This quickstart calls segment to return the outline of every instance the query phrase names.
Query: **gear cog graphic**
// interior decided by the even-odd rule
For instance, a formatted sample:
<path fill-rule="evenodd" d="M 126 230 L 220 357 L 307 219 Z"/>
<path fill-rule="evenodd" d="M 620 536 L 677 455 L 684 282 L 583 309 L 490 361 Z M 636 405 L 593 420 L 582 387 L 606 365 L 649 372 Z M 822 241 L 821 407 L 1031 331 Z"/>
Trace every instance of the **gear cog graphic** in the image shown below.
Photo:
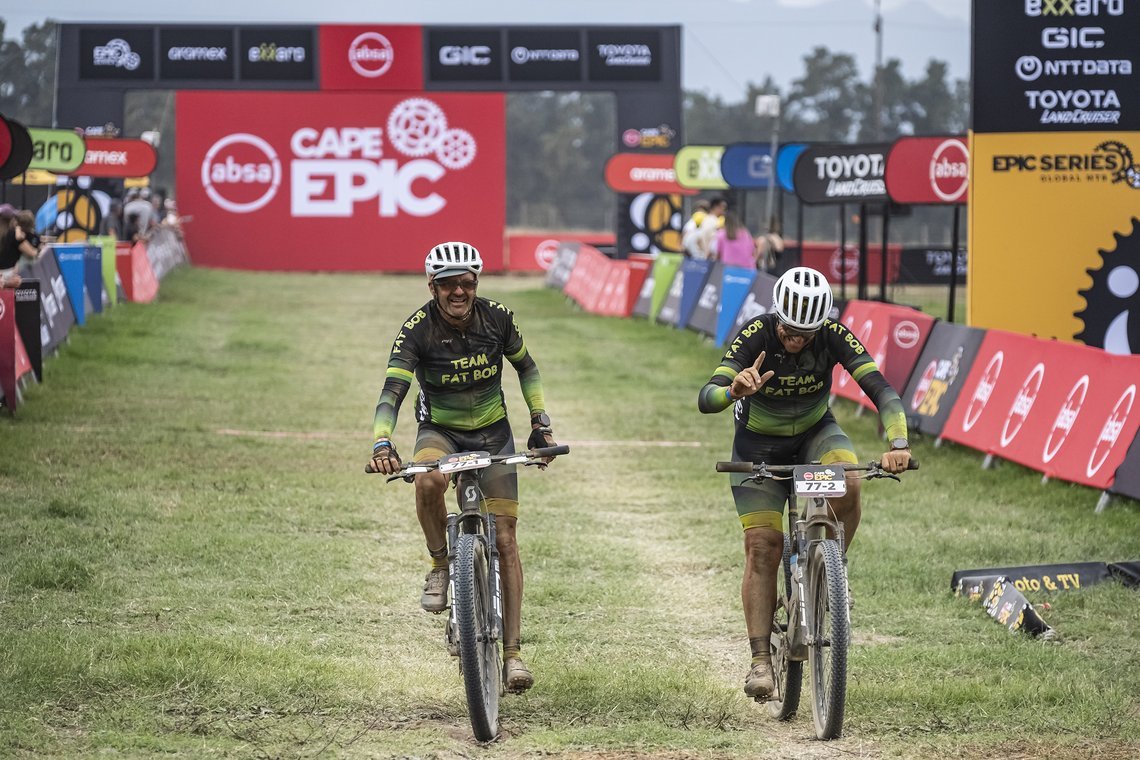
<path fill-rule="evenodd" d="M 410 98 L 398 104 L 392 111 L 388 120 L 388 138 L 393 147 L 408 157 L 422 157 L 432 153 L 436 148 L 441 137 L 447 129 L 447 117 L 441 108 L 433 101 L 423 98 Z"/>
<path fill-rule="evenodd" d="M 1118 155 L 1119 159 L 1119 167 L 1112 175 L 1112 183 L 1124 182 L 1134 189 L 1140 189 L 1140 168 L 1135 165 L 1132 153 L 1129 147 L 1118 141 L 1106 141 L 1097 146 L 1096 150 Z"/>
<path fill-rule="evenodd" d="M 474 138 L 468 131 L 461 129 L 448 129 L 439 138 L 436 147 L 436 155 L 440 163 L 448 169 L 458 170 L 466 167 L 474 160 L 476 152 L 476 143 Z"/>
<path fill-rule="evenodd" d="M 1093 281 L 1091 287 L 1078 292 L 1086 301 L 1086 309 L 1073 314 L 1084 322 L 1084 329 L 1074 337 L 1088 345 L 1103 348 L 1110 353 L 1119 354 L 1140 353 L 1140 219 L 1132 218 L 1132 230 L 1127 234 L 1114 233 L 1117 244 L 1113 251 L 1099 250 L 1103 264 L 1098 270 L 1086 269 Z"/>

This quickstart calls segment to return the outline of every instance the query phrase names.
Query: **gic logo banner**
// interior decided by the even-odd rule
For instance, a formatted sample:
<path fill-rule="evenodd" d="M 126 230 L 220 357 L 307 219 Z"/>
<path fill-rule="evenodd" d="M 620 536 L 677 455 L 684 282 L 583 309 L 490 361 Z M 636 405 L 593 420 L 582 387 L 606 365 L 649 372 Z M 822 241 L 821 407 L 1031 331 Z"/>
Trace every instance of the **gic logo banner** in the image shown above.
<path fill-rule="evenodd" d="M 218 229 L 255 226 L 264 235 L 240 235 L 247 245 L 277 239 L 290 257 L 306 260 L 314 268 L 356 268 L 382 251 L 385 256 L 420 260 L 414 268 L 422 268 L 422 255 L 446 229 L 456 239 L 470 240 L 494 260 L 502 257 L 504 131 L 501 95 L 437 95 L 430 98 L 380 94 L 260 93 L 185 93 L 179 93 L 179 124 L 186 127 L 178 144 L 179 195 L 184 212 L 204 221 L 193 232 L 213 237 Z M 268 250 L 240 251 L 260 261 L 269 255 Z M 345 248 L 358 260 L 356 266 L 345 266 Z M 318 251 L 331 255 L 331 249 L 339 249 L 334 261 L 319 258 Z M 397 240 L 417 239 L 405 249 Z M 241 248 L 240 239 L 220 245 Z M 472 230 L 489 238 L 474 241 Z M 216 248 L 218 241 L 201 248 Z"/>

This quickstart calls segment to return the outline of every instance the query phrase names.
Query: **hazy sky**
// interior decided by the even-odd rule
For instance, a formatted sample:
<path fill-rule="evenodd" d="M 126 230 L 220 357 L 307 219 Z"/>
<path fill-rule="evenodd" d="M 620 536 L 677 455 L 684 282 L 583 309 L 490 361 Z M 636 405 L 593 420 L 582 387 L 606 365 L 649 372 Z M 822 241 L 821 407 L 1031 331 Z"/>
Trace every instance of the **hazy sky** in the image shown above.
<path fill-rule="evenodd" d="M 579 24 L 680 24 L 682 28 L 682 82 L 685 89 L 703 90 L 732 102 L 742 100 L 747 82 L 759 83 L 770 75 L 784 91 L 802 72 L 802 57 L 818 46 L 855 55 L 865 76 L 874 66 L 876 42 L 873 27 L 875 0 L 519 0 L 420 0 L 399 2 L 370 0 L 239 2 L 232 0 L 190 0 L 179 4 L 138 0 L 46 0 L 12 9 L 0 4 L 0 17 L 7 21 L 6 37 L 17 37 L 26 26 L 49 19 L 73 22 L 262 23 Z M 881 0 L 883 22 L 882 59 L 899 58 L 907 78 L 920 78 L 930 57 L 946 61 L 955 80 L 969 78 L 970 0 Z"/>

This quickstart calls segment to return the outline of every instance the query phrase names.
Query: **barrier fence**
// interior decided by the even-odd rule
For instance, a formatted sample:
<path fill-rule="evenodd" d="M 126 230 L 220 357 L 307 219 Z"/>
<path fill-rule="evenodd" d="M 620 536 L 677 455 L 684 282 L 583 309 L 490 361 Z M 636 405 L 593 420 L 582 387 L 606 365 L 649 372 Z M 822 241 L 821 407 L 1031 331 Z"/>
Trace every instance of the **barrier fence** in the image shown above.
<path fill-rule="evenodd" d="M 1140 376 L 1140 355 L 1118 355 L 1084 345 L 951 324 L 908 307 L 885 303 L 854 300 L 837 302 L 833 314 L 858 336 L 890 383 L 900 391 L 911 430 L 964 445 L 986 454 L 986 465 L 996 456 L 1041 472 L 1045 476 L 1097 488 L 1103 492 L 1097 510 L 1103 509 L 1109 493 L 1140 500 L 1140 404 L 1135 403 Z M 710 337 L 721 347 L 750 320 L 770 310 L 774 276 L 663 253 L 655 259 L 615 261 L 585 243 L 560 243 L 545 284 L 560 290 L 587 312 L 608 316 L 639 317 L 677 329 L 690 329 Z M 832 394 L 869 407 L 871 403 L 846 372 L 836 367 Z"/>
<path fill-rule="evenodd" d="M 43 359 L 58 351 L 74 328 L 85 326 L 89 319 L 126 301 L 149 303 L 157 297 L 160 280 L 175 267 L 188 262 L 187 251 L 180 235 L 173 228 L 159 227 L 145 240 L 132 243 L 97 237 L 81 242 L 49 244 L 35 261 L 24 264 L 20 272 L 23 281 L 18 288 L 0 289 L 0 404 L 12 416 L 23 401 L 23 392 L 29 383 L 44 381 Z"/>

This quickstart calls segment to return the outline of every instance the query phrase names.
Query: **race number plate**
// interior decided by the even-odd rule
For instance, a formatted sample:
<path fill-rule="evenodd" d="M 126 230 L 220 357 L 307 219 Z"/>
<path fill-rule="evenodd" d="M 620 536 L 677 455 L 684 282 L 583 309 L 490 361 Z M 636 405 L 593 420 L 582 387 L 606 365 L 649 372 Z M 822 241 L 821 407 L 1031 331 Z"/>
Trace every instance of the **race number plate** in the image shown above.
<path fill-rule="evenodd" d="M 845 470 L 840 467 L 825 465 L 802 465 L 794 468 L 794 475 L 795 493 L 799 496 L 806 496 L 835 497 L 845 495 L 846 489 Z"/>
<path fill-rule="evenodd" d="M 464 452 L 449 455 L 440 460 L 439 472 L 455 472 L 483 468 L 492 464 L 489 452 Z"/>

